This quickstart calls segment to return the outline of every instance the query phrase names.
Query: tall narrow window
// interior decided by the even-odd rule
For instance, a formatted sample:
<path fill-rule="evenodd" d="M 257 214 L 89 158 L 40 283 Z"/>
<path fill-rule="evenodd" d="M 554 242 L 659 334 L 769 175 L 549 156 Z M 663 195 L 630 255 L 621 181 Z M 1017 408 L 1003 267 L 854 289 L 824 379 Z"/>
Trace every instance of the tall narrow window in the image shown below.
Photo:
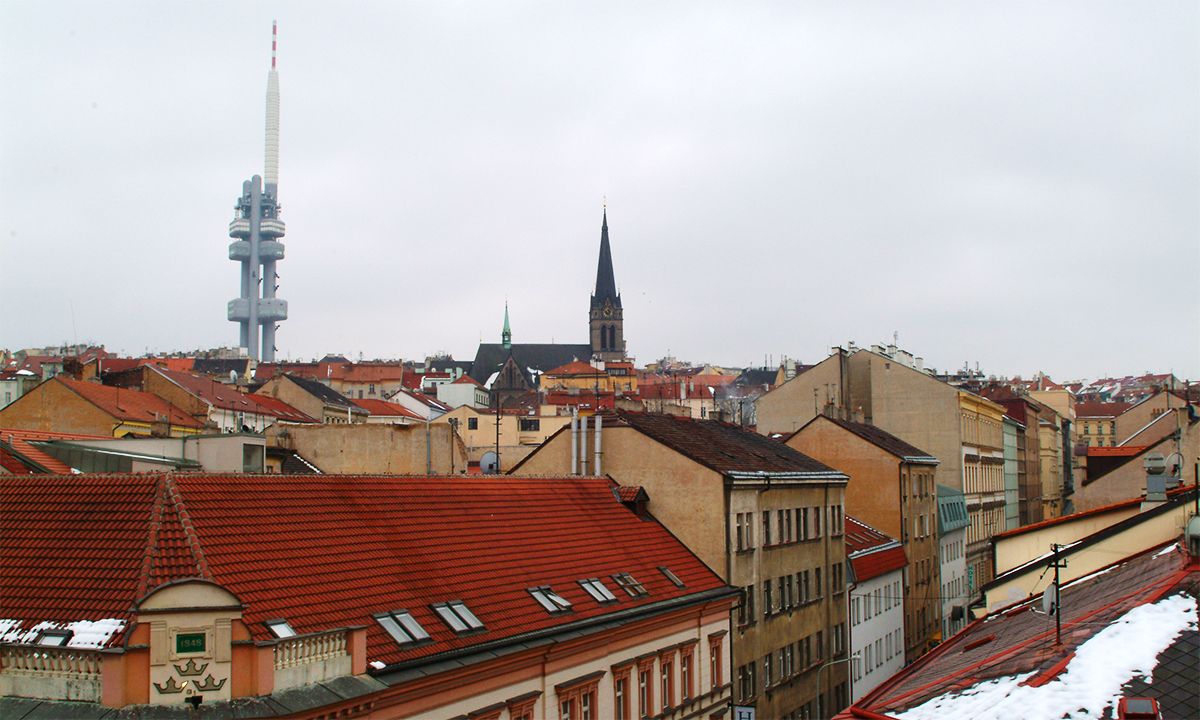
<path fill-rule="evenodd" d="M 692 658 L 692 649 L 688 647 L 683 653 L 680 660 L 681 682 L 681 695 L 683 700 L 690 699 L 693 695 Z"/>

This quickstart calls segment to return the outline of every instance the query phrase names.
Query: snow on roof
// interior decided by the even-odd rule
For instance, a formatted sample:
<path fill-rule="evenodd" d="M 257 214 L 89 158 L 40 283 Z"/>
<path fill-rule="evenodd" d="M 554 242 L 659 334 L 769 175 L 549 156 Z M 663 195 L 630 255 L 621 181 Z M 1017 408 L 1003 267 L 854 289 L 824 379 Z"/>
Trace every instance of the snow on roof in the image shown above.
<path fill-rule="evenodd" d="M 30 630 L 22 630 L 22 621 L 5 619 L 0 620 L 0 642 L 9 643 L 35 643 L 44 630 L 69 630 L 73 633 L 66 646 L 76 648 L 103 648 L 114 634 L 124 630 L 125 621 L 118 619 L 108 618 L 96 621 L 83 620 L 66 623 L 44 622 L 37 623 Z"/>
<path fill-rule="evenodd" d="M 1022 684 L 1033 672 L 982 682 L 960 693 L 947 693 L 903 713 L 892 715 L 899 720 L 1008 720 L 1017 716 L 1029 720 L 1056 720 L 1060 718 L 1101 718 L 1106 708 L 1115 707 L 1122 694 L 1122 686 L 1139 675 L 1149 682 L 1161 653 L 1184 631 L 1197 629 L 1197 600 L 1181 594 L 1166 598 L 1157 603 L 1138 606 L 1078 647 L 1067 669 L 1055 679 L 1037 687 Z"/>

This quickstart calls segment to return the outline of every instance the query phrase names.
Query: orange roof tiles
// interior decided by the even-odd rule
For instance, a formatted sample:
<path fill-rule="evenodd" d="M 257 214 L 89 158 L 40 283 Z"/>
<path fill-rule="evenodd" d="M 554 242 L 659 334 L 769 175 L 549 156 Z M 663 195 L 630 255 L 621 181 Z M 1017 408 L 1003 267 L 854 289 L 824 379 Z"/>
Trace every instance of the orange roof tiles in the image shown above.
<path fill-rule="evenodd" d="M 299 634 L 354 625 L 368 626 L 367 659 L 392 664 L 661 604 L 731 597 L 734 592 L 657 522 L 644 522 L 618 501 L 607 478 L 548 478 L 472 475 L 454 477 L 217 475 L 185 473 L 157 475 L 0 476 L 0 527 L 7 567 L 0 580 L 0 617 L 26 621 L 125 618 L 138 593 L 166 579 L 207 574 L 244 602 L 243 618 L 257 641 L 271 638 L 261 621 L 284 617 Z M 429 646 L 401 649 L 371 617 L 373 613 L 406 608 L 434 639 Z M 462 638 L 446 627 L 429 605 L 459 599 L 485 624 L 482 634 Z M 546 584 L 574 604 L 571 613 L 550 616 L 525 589 Z M 620 599 L 613 605 L 599 605 L 577 582 L 599 576 Z M 646 597 L 629 597 L 610 578 L 616 573 L 630 573 L 650 591 Z M 667 566 L 686 586 L 678 589 L 659 569 Z M 195 543 L 186 543 L 181 527 L 194 527 Z"/>
<path fill-rule="evenodd" d="M 356 405 L 368 411 L 371 415 L 384 416 L 405 417 L 424 421 L 424 417 L 405 408 L 401 405 L 378 399 L 359 399 L 353 401 Z"/>
<path fill-rule="evenodd" d="M 150 393 L 101 385 L 96 383 L 73 380 L 57 376 L 48 382 L 60 382 L 74 393 L 87 400 L 116 419 L 133 422 L 152 423 L 159 417 L 165 417 L 170 424 L 181 427 L 198 428 L 205 427 L 202 423 L 160 397 Z"/>
<path fill-rule="evenodd" d="M 10 445 L 16 453 L 35 462 L 51 472 L 62 474 L 72 473 L 72 469 L 67 465 L 46 453 L 40 448 L 29 443 L 41 441 L 85 439 L 109 439 L 105 436 L 21 429 L 4 427 L 0 427 L 0 440 Z"/>

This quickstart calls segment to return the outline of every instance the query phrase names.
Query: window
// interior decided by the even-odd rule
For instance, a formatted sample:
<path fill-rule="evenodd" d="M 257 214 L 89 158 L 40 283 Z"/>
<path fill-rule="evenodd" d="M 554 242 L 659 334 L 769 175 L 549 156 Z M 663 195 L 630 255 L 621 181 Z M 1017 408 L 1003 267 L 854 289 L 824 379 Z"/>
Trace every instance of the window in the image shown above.
<path fill-rule="evenodd" d="M 578 581 L 581 586 L 598 602 L 602 604 L 616 602 L 618 598 L 597 578 Z"/>
<path fill-rule="evenodd" d="M 651 667 L 645 666 L 639 666 L 639 717 L 647 717 L 651 716 L 652 695 Z"/>
<path fill-rule="evenodd" d="M 693 688 L 692 665 L 693 655 L 692 648 L 689 647 L 682 651 L 680 660 L 681 696 L 683 700 L 690 699 L 693 695 Z"/>
<path fill-rule="evenodd" d="M 555 592 L 548 586 L 540 586 L 542 587 L 528 588 L 527 590 L 549 613 L 556 614 L 570 612 L 573 604 Z"/>
<path fill-rule="evenodd" d="M 740 551 L 747 548 L 747 540 L 744 536 L 743 514 L 739 513 L 736 516 L 735 524 L 736 528 L 736 550 Z"/>
<path fill-rule="evenodd" d="M 763 511 L 762 517 L 763 529 L 763 546 L 765 547 L 771 545 L 770 516 L 770 511 Z"/>
<path fill-rule="evenodd" d="M 764 609 L 764 617 L 769 617 L 772 613 L 773 608 L 772 603 L 772 582 L 769 580 L 763 582 L 763 591 L 764 599 L 763 603 Z"/>
<path fill-rule="evenodd" d="M 467 430 L 478 430 L 478 418 L 474 417 L 467 418 Z"/>
<path fill-rule="evenodd" d="M 521 417 L 519 420 L 519 431 L 524 432 L 535 432 L 540 430 L 540 419 L 536 418 L 531 418 Z"/>
<path fill-rule="evenodd" d="M 35 644 L 43 646 L 58 647 L 66 647 L 73 636 L 73 630 L 61 630 L 49 629 L 41 632 L 36 639 Z"/>
<path fill-rule="evenodd" d="M 822 584 L 821 580 L 822 572 L 821 568 L 816 568 L 814 572 L 815 582 L 815 597 L 820 598 L 822 595 Z"/>
<path fill-rule="evenodd" d="M 430 636 L 412 616 L 408 611 L 402 609 L 380 614 L 372 616 L 389 634 L 398 644 L 403 645 L 429 640 Z"/>
<path fill-rule="evenodd" d="M 764 687 L 770 688 L 772 682 L 772 669 L 774 660 L 773 655 L 775 654 L 768 652 L 763 659 L 763 665 Z"/>
<path fill-rule="evenodd" d="M 614 716 L 615 720 L 629 720 L 629 699 L 628 695 L 629 691 L 629 672 L 627 668 L 623 673 L 615 678 L 614 683 Z"/>
<path fill-rule="evenodd" d="M 449 627 L 457 633 L 463 633 L 484 628 L 482 623 L 460 600 L 453 600 L 448 602 L 431 605 L 432 609 L 439 614 Z"/>
<path fill-rule="evenodd" d="M 646 596 L 649 594 L 645 587 L 635 579 L 628 573 L 619 573 L 610 577 L 632 597 L 637 597 Z"/>
<path fill-rule="evenodd" d="M 667 579 L 673 583 L 676 587 L 683 588 L 686 586 L 671 570 L 664 566 L 659 566 L 659 569 Z"/>
<path fill-rule="evenodd" d="M 718 640 L 715 641 L 710 638 L 709 652 L 710 656 L 710 689 L 714 689 L 718 687 L 722 684 L 722 659 L 721 655 L 722 649 L 722 643 Z"/>
<path fill-rule="evenodd" d="M 280 638 L 291 637 L 296 635 L 295 631 L 291 628 L 286 619 L 275 619 L 263 622 L 276 638 Z"/>
<path fill-rule="evenodd" d="M 660 661 L 660 695 L 662 710 L 665 711 L 673 705 L 673 662 L 663 657 Z"/>
<path fill-rule="evenodd" d="M 821 518 L 823 507 L 813 507 L 813 537 L 821 537 Z"/>

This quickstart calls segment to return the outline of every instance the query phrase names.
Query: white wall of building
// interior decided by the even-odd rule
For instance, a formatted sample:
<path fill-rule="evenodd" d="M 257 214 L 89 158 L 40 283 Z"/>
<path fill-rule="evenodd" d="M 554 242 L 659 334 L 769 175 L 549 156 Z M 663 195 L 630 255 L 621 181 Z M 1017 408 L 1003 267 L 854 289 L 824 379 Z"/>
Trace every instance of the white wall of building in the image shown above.
<path fill-rule="evenodd" d="M 859 583 L 849 595 L 850 641 L 852 655 L 851 666 L 851 699 L 854 703 L 904 667 L 904 627 L 903 576 L 901 568 L 893 571 Z"/>
<path fill-rule="evenodd" d="M 966 535 L 966 528 L 961 528 L 942 535 L 940 539 L 939 551 L 940 557 L 942 609 L 942 637 L 944 641 L 967 625 L 966 611 L 970 592 L 968 587 L 966 559 L 965 555 Z M 952 620 L 952 612 L 955 605 L 963 606 L 963 617 L 956 621 Z"/>

